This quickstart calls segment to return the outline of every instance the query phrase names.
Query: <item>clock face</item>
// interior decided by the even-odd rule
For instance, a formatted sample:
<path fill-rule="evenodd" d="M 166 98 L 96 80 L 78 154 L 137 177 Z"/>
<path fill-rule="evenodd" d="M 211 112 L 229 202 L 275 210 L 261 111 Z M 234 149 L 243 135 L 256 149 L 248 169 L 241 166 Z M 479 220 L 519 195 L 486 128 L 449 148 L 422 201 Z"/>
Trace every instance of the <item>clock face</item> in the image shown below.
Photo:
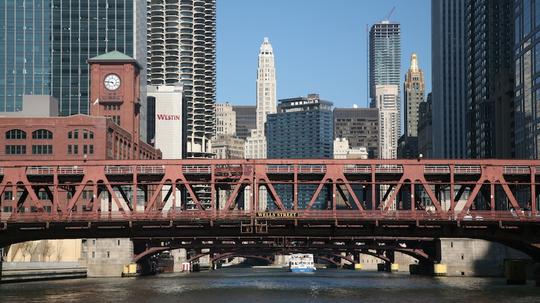
<path fill-rule="evenodd" d="M 104 84 L 107 89 L 111 91 L 117 90 L 120 87 L 121 81 L 118 75 L 114 74 L 110 74 L 106 76 L 104 80 Z"/>

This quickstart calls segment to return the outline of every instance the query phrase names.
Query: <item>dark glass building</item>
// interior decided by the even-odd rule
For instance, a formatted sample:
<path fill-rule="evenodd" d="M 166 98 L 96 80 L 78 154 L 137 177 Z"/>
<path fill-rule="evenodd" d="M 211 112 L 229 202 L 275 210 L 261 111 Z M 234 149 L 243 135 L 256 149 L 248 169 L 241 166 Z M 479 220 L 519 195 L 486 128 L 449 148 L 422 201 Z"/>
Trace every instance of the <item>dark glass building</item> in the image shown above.
<path fill-rule="evenodd" d="M 515 158 L 536 159 L 540 158 L 540 1 L 522 0 L 513 1 L 515 14 L 514 18 L 515 64 L 515 97 L 514 101 L 515 119 Z"/>
<path fill-rule="evenodd" d="M 466 57 L 466 50 L 465 13 L 467 0 L 431 0 L 432 14 L 432 73 L 433 145 L 433 158 L 456 159 L 465 158 L 467 149 L 466 122 Z"/>
<path fill-rule="evenodd" d="M 89 102 L 89 72 L 88 59 L 110 51 L 117 50 L 138 60 L 142 67 L 146 65 L 146 2 L 138 0 L 79 0 L 75 1 L 57 0 L 21 0 L 17 1 L 0 1 L 0 29 L 2 37 L 0 41 L 0 111 L 22 111 L 22 95 L 51 95 L 59 100 L 59 111 L 61 115 L 87 114 Z M 141 88 L 145 87 L 146 77 L 143 69 L 141 77 Z M 140 99 L 143 106 L 147 103 L 144 89 Z M 144 131 L 145 116 L 141 120 Z"/>
<path fill-rule="evenodd" d="M 513 151 L 514 143 L 514 77 L 514 17 L 514 0 L 468 0 L 466 8 L 466 63 L 467 103 L 467 158 L 511 158 L 515 155 Z"/>
<path fill-rule="evenodd" d="M 376 108 L 336 108 L 334 111 L 334 139 L 340 138 L 344 138 L 348 139 L 351 148 L 358 148 L 363 147 L 367 148 L 369 158 L 374 159 L 379 157 L 379 110 Z"/>
<path fill-rule="evenodd" d="M 304 158 L 333 158 L 333 114 L 331 102 L 322 100 L 315 94 L 311 94 L 306 97 L 279 100 L 277 114 L 268 114 L 266 127 L 267 153 L 269 159 Z M 300 208 L 306 208 L 316 190 L 317 185 L 300 185 L 298 192 L 298 204 Z M 277 185 L 276 189 L 282 198 L 285 206 L 291 210 L 293 198 L 292 186 L 286 185 Z M 314 204 L 313 209 L 326 209 L 331 204 L 327 203 L 331 190 L 324 188 Z M 269 201 L 270 208 L 274 205 Z"/>
<path fill-rule="evenodd" d="M 276 114 L 269 114 L 267 118 L 266 132 L 267 142 L 267 154 L 269 159 L 300 158 L 333 158 L 333 120 L 332 103 L 319 99 L 319 95 L 311 94 L 307 98 L 303 97 L 279 100 L 278 111 Z"/>
<path fill-rule="evenodd" d="M 244 140 L 251 135 L 251 130 L 256 129 L 256 106 L 249 106 L 233 106 L 233 109 L 236 114 L 236 136 L 239 138 Z"/>

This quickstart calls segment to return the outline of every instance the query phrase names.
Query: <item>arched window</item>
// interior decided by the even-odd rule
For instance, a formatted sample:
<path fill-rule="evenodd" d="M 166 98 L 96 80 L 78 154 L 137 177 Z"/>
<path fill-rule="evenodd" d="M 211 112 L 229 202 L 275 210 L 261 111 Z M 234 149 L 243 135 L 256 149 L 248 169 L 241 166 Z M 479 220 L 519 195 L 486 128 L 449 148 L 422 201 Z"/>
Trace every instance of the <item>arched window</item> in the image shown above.
<path fill-rule="evenodd" d="M 80 130 L 76 129 L 75 130 L 68 132 L 68 139 L 78 139 L 79 137 L 79 131 Z"/>
<path fill-rule="evenodd" d="M 94 139 L 94 132 L 90 130 L 84 129 L 83 132 L 83 139 Z"/>
<path fill-rule="evenodd" d="M 53 134 L 51 131 L 44 129 L 38 129 L 32 133 L 32 138 L 35 139 L 46 139 L 48 140 L 53 139 Z"/>
<path fill-rule="evenodd" d="M 19 129 L 14 129 L 7 131 L 5 134 L 6 139 L 10 140 L 19 139 L 26 139 L 26 132 L 23 131 Z"/>

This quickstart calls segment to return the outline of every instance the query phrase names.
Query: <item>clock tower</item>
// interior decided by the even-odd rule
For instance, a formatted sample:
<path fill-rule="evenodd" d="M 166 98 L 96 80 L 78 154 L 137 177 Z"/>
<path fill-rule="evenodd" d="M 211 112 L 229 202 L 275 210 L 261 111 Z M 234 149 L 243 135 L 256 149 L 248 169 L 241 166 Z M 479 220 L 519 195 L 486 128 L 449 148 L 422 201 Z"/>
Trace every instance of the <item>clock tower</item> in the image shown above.
<path fill-rule="evenodd" d="M 90 69 L 90 115 L 95 116 L 103 116 L 111 119 L 122 128 L 132 134 L 132 142 L 138 142 L 140 137 L 140 73 L 139 75 L 140 67 L 136 60 L 118 51 L 114 51 L 89 59 Z"/>

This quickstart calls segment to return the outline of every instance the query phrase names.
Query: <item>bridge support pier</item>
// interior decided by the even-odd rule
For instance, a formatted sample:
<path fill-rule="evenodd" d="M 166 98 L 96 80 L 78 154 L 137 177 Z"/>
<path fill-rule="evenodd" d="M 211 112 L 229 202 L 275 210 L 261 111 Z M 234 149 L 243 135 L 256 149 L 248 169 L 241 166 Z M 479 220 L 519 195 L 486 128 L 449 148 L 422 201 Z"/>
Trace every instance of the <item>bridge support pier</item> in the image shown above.
<path fill-rule="evenodd" d="M 433 275 L 436 276 L 446 276 L 447 274 L 447 265 L 445 264 L 433 264 Z"/>
<path fill-rule="evenodd" d="M 509 259 L 505 261 L 505 277 L 508 285 L 521 285 L 526 284 L 527 280 L 527 275 L 526 271 L 528 262 L 525 260 L 515 260 Z"/>

